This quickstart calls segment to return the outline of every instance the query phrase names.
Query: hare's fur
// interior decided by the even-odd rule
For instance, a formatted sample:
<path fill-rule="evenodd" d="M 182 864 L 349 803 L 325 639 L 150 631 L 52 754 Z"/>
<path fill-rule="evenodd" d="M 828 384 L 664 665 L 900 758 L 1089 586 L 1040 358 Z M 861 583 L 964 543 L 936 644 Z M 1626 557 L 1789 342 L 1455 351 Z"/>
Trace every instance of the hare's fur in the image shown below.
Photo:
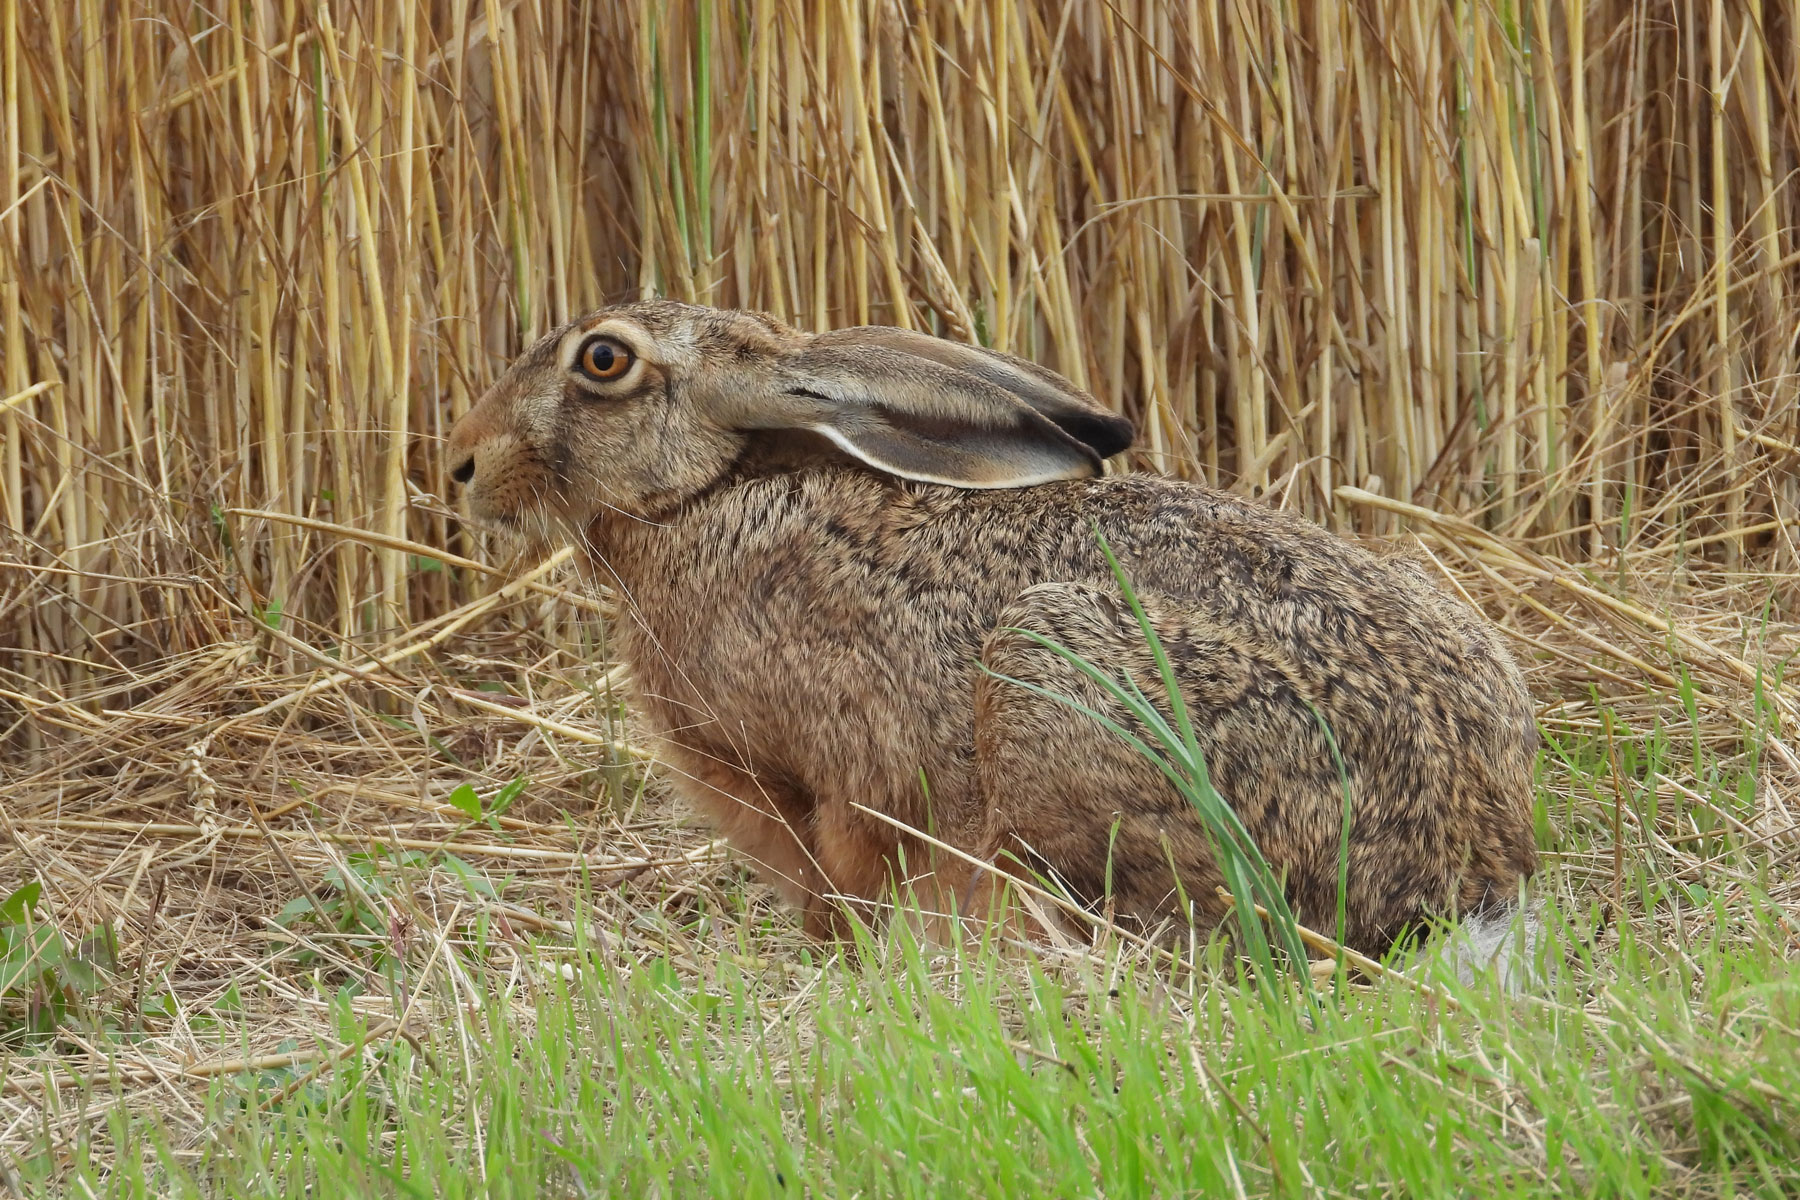
<path fill-rule="evenodd" d="M 1163 692 L 1153 661 L 1099 548 L 1096 527 L 1119 558 L 1173 662 L 1213 780 L 1286 882 L 1303 921 L 1329 928 L 1336 912 L 1343 785 L 1319 718 L 1335 733 L 1354 796 L 1348 898 L 1350 944 L 1376 950 L 1424 914 L 1505 905 L 1535 868 L 1530 781 L 1538 734 L 1520 673 L 1483 619 L 1404 559 L 1379 557 L 1306 521 L 1205 487 L 1151 476 L 1096 477 L 1071 455 L 1066 479 L 1013 488 L 917 482 L 869 465 L 854 421 L 846 438 L 785 428 L 779 420 L 721 419 L 712 392 L 750 387 L 758 372 L 805 368 L 809 338 L 762 317 L 655 303 L 611 310 L 554 335 L 525 356 L 452 435 L 479 514 L 534 535 L 575 537 L 622 605 L 614 645 L 630 666 L 638 706 L 690 803 L 803 911 L 809 931 L 830 932 L 840 898 L 875 903 L 907 884 L 932 905 L 968 904 L 978 875 L 936 840 L 984 861 L 1018 861 L 1145 930 L 1219 918 L 1218 877 L 1200 820 L 1154 766 L 1089 717 L 1009 681 L 1020 680 L 1117 714 L 1099 686 L 1017 628 L 1041 633 L 1097 664 L 1127 672 L 1150 697 Z M 571 387 L 561 345 L 610 319 L 647 361 L 615 403 Z M 1105 440 L 1055 411 L 1056 424 L 1106 453 Z M 1055 459 L 1054 430 L 1023 471 Z M 862 808 L 931 835 L 914 839 Z M 855 387 L 879 389 L 881 372 L 866 371 Z M 827 380 L 796 393 L 835 395 Z"/>

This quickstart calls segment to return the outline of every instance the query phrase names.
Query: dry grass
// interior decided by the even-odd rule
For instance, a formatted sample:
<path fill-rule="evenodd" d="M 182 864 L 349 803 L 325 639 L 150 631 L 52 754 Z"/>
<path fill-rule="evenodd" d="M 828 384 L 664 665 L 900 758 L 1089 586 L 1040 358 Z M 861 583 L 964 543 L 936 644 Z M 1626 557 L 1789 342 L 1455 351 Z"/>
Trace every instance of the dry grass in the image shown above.
<path fill-rule="evenodd" d="M 1800 9 L 1780 0 L 1568 5 L 876 3 L 792 0 L 699 3 L 184 5 L 165 0 L 0 0 L 0 894 L 39 879 L 49 915 L 72 938 L 111 928 L 116 966 L 97 1002 L 142 1029 L 131 1056 L 62 1039 L 5 1068 L 0 1145 L 68 1145 L 104 1113 L 63 1100 L 116 1071 L 126 1105 L 194 1130 L 200 1081 L 287 1055 L 326 1070 L 329 1012 L 313 982 L 368 974 L 368 946 L 274 918 L 372 845 L 448 849 L 498 888 L 490 898 L 425 865 L 368 905 L 436 1005 L 480 988 L 429 956 L 485 912 L 500 940 L 562 930 L 581 874 L 606 926 L 663 945 L 682 943 L 694 914 L 742 912 L 778 958 L 791 935 L 760 894 L 661 807 L 612 702 L 597 609 L 551 566 L 506 585 L 476 568 L 493 557 L 439 500 L 441 433 L 526 341 L 586 307 L 647 292 L 770 309 L 808 326 L 898 322 L 1018 350 L 1071 374 L 1140 422 L 1137 464 L 1256 491 L 1342 527 L 1407 538 L 1519 639 L 1551 735 L 1606 750 L 1663 722 L 1691 730 L 1694 766 L 1651 780 L 1549 764 L 1565 850 L 1547 886 L 1655 929 L 1620 886 L 1631 865 L 1745 897 L 1744 877 L 1796 913 L 1800 703 L 1776 681 L 1800 647 L 1800 309 Z M 236 985 L 256 1011 L 242 1052 L 223 1062 L 189 1021 Z M 1758 747 L 1752 803 L 1725 813 L 1702 776 Z M 525 796 L 492 827 L 447 803 L 463 782 L 482 795 L 525 775 Z M 412 1033 L 378 988 L 362 1002 Z M 1661 797 L 1647 823 L 1617 795 Z"/>

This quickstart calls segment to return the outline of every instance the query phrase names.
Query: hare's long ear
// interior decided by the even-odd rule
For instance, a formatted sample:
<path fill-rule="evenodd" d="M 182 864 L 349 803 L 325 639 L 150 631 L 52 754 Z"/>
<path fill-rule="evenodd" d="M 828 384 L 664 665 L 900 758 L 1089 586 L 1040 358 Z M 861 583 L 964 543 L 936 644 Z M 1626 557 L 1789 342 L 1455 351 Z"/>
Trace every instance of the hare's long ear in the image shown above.
<path fill-rule="evenodd" d="M 1124 451 L 1136 435 L 1130 420 L 1101 408 L 1094 398 L 1064 377 L 1036 363 L 1004 353 L 894 327 L 868 326 L 823 333 L 815 339 L 814 345 L 883 346 L 941 364 L 1003 388 L 1074 437 L 1090 445 L 1102 459 Z"/>
<path fill-rule="evenodd" d="M 1132 427 L 1056 374 L 1017 359 L 896 329 L 870 327 L 844 330 L 818 336 L 778 362 L 770 386 L 712 398 L 718 415 L 743 429 L 806 429 L 824 436 L 871 467 L 905 478 L 971 488 L 1007 488 L 1100 474 L 1103 458 L 1130 445 Z"/>

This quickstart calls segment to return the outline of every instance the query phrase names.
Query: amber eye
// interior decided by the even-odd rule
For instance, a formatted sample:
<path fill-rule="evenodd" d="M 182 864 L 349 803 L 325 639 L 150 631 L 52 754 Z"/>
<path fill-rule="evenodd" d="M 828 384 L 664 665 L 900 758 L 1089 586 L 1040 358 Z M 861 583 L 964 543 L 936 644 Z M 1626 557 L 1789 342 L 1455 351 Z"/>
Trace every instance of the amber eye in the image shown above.
<path fill-rule="evenodd" d="M 590 340 L 582 348 L 577 364 L 583 373 L 593 379 L 601 381 L 616 380 L 625 374 L 633 361 L 632 353 L 628 348 L 613 339 L 603 337 Z"/>

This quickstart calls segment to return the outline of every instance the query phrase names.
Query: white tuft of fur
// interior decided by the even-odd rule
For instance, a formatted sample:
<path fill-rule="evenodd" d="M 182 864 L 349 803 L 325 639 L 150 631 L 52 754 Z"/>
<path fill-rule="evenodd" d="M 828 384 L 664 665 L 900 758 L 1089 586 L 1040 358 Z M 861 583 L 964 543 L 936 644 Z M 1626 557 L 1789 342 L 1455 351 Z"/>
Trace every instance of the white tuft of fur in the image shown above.
<path fill-rule="evenodd" d="M 1504 991 L 1515 994 L 1543 981 L 1539 952 L 1545 936 L 1541 901 L 1529 901 L 1522 905 L 1511 905 L 1466 917 L 1438 938 L 1422 952 L 1414 967 L 1420 972 L 1430 972 L 1439 967 L 1448 970 L 1462 984 L 1469 987 L 1488 977 L 1497 977 Z"/>

